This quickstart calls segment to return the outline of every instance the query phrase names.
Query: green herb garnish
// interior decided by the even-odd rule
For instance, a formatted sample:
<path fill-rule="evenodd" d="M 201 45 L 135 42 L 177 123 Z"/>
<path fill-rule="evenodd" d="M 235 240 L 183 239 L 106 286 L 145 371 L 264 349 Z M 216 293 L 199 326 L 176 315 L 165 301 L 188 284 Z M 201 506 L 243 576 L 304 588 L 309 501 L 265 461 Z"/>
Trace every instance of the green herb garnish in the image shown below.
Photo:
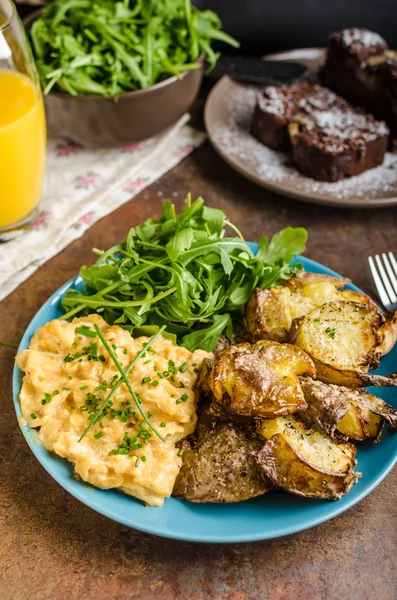
<path fill-rule="evenodd" d="M 205 206 L 201 197 L 192 203 L 189 195 L 184 210 L 177 215 L 174 205 L 166 199 L 160 220 L 151 219 L 130 230 L 125 241 L 105 252 L 95 251 L 101 255 L 95 265 L 81 268 L 80 273 L 87 287 L 86 291 L 69 290 L 61 302 L 67 313 L 60 318 L 71 319 L 79 306 L 82 315 L 98 310 L 109 324 L 118 324 L 134 334 L 134 329 L 147 325 L 154 326 L 166 325 L 168 333 L 175 334 L 182 345 L 192 351 L 198 348 L 213 351 L 222 332 L 230 336 L 232 332 L 232 320 L 242 320 L 246 304 L 254 287 L 271 288 L 288 279 L 301 270 L 301 265 L 289 265 L 294 255 L 304 251 L 307 234 L 306 229 L 289 227 L 273 236 L 271 241 L 265 236 L 261 238 L 256 257 L 238 231 L 238 237 L 228 237 L 224 235 L 226 227 L 231 226 L 223 211 Z M 171 375 L 178 374 L 174 363 L 170 361 L 168 370 Z"/>
<path fill-rule="evenodd" d="M 109 394 L 102 403 L 98 409 L 98 410 L 81 436 L 78 441 L 79 442 L 83 439 L 93 425 L 98 421 L 106 407 L 117 390 L 120 384 L 124 381 L 142 417 L 157 436 L 164 442 L 164 439 L 151 423 L 140 406 L 141 401 L 132 389 L 127 376 L 137 361 L 141 358 L 145 351 L 145 347 L 141 349 L 125 371 L 116 356 L 104 337 L 96 323 L 94 326 L 100 340 L 106 349 L 116 366 L 121 376 L 117 381 Z M 147 347 L 150 347 L 161 334 L 165 328 L 163 325 L 159 330 L 148 342 Z"/>
<path fill-rule="evenodd" d="M 336 332 L 336 328 L 333 328 L 327 327 L 325 331 L 332 339 L 335 338 Z"/>
<path fill-rule="evenodd" d="M 75 329 L 75 333 L 83 335 L 87 337 L 94 338 L 96 337 L 96 333 L 93 331 L 87 326 L 83 326 L 81 327 L 76 327 Z"/>
<path fill-rule="evenodd" d="M 17 348 L 20 346 L 17 344 L 9 342 L 6 342 L 0 341 L 0 346 L 9 347 Z"/>
<path fill-rule="evenodd" d="M 116 455 L 129 455 L 130 452 L 142 447 L 142 444 L 138 443 L 136 437 L 132 437 L 128 436 L 128 433 L 124 433 L 123 440 L 117 448 L 109 452 L 109 456 Z"/>

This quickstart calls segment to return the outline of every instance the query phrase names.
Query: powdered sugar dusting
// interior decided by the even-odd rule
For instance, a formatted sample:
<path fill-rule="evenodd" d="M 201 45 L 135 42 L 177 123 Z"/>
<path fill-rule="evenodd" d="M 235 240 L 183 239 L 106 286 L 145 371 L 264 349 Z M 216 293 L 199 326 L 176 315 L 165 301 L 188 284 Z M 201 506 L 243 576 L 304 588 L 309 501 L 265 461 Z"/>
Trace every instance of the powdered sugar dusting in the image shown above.
<path fill-rule="evenodd" d="M 397 154 L 387 153 L 383 164 L 358 176 L 334 183 L 319 182 L 302 175 L 291 164 L 288 153 L 274 151 L 257 141 L 250 133 L 251 122 L 257 95 L 260 90 L 256 87 L 233 86 L 229 91 L 226 101 L 227 120 L 217 127 L 213 135 L 213 139 L 225 155 L 229 157 L 232 162 L 248 171 L 265 183 L 277 182 L 282 183 L 292 182 L 303 193 L 313 193 L 323 196 L 343 200 L 351 198 L 380 198 L 397 195 Z"/>
<path fill-rule="evenodd" d="M 368 139 L 373 139 L 381 135 L 389 135 L 389 130 L 384 122 L 380 121 L 376 121 L 370 118 L 365 114 L 359 114 L 350 110 L 340 110 L 334 107 L 332 110 L 320 111 L 312 111 L 311 118 L 316 125 L 322 129 L 325 135 L 337 137 L 346 140 L 364 136 Z"/>
<path fill-rule="evenodd" d="M 342 35 L 342 40 L 344 45 L 348 47 L 354 43 L 357 42 L 362 46 L 369 48 L 373 46 L 384 45 L 386 44 L 385 40 L 378 34 L 374 32 L 365 29 L 355 28 L 351 28 L 343 30 Z"/>

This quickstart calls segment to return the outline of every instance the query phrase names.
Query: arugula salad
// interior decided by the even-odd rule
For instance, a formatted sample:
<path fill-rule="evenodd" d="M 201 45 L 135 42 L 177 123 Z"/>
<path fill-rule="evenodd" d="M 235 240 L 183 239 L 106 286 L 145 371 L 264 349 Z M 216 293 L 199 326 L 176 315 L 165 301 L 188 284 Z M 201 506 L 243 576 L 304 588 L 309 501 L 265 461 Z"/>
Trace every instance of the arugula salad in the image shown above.
<path fill-rule="evenodd" d="M 212 49 L 212 40 L 218 40 L 238 48 L 238 42 L 221 30 L 221 21 L 213 11 L 195 9 L 189 0 L 56 0 L 48 5 L 42 14 L 32 25 L 30 35 L 37 68 L 45 95 L 52 90 L 66 92 L 72 95 L 91 94 L 116 97 L 123 92 L 147 87 L 172 76 L 179 76 L 182 72 L 200 67 L 202 63 L 198 60 L 202 54 L 212 69 L 220 54 Z"/>
<path fill-rule="evenodd" d="M 206 206 L 201 197 L 193 201 L 188 194 L 185 207 L 178 215 L 174 205 L 168 200 L 164 201 L 161 219 L 149 219 L 139 226 L 131 228 L 125 240 L 105 251 L 94 249 L 99 258 L 93 266 L 81 268 L 80 274 L 86 284 L 83 292 L 71 289 L 63 298 L 62 304 L 66 314 L 61 318 L 66 319 L 95 312 L 100 313 L 109 324 L 118 324 L 135 335 L 153 335 L 164 325 L 167 333 L 192 352 L 199 348 L 213 352 L 222 333 L 231 338 L 234 326 L 242 321 L 246 304 L 253 289 L 275 287 L 283 280 L 287 280 L 302 269 L 300 264 L 289 265 L 293 256 L 304 252 L 307 235 L 306 229 L 288 227 L 273 236 L 270 241 L 265 235 L 260 239 L 258 252 L 255 256 L 236 226 L 227 219 L 224 211 Z"/>

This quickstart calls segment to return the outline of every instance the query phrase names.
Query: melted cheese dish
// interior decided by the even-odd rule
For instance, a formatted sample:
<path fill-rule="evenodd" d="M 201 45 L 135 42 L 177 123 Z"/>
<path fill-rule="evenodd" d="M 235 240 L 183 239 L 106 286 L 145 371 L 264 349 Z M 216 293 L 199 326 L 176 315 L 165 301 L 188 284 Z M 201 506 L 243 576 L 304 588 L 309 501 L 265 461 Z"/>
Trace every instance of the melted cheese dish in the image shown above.
<path fill-rule="evenodd" d="M 176 443 L 194 431 L 197 419 L 196 414 L 197 393 L 194 389 L 201 363 L 210 354 L 199 349 L 193 353 L 160 336 L 134 366 L 128 377 L 142 410 L 165 440 L 161 441 L 139 414 L 137 407 L 126 386 L 122 383 L 101 416 L 79 443 L 80 438 L 119 378 L 117 367 L 94 332 L 93 323 L 97 324 L 125 370 L 150 338 L 144 337 L 135 338 L 118 326 L 110 326 L 98 315 L 94 314 L 87 317 L 74 319 L 72 323 L 55 320 L 38 329 L 32 339 L 29 348 L 18 355 L 16 364 L 25 372 L 20 397 L 23 416 L 31 427 L 39 427 L 38 438 L 45 448 L 72 462 L 77 475 L 86 482 L 103 489 L 117 488 L 153 506 L 161 506 L 165 498 L 170 496 L 182 462 Z M 88 327 L 91 335 L 82 335 Z"/>

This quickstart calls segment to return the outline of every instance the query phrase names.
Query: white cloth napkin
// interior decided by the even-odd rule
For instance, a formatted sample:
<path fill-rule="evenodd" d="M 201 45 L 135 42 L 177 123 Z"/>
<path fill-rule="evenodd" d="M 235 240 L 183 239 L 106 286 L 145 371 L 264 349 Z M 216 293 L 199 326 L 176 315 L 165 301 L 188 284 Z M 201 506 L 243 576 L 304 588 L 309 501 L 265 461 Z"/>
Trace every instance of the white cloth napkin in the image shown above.
<path fill-rule="evenodd" d="M 47 172 L 43 195 L 37 215 L 30 230 L 17 239 L 0 245 L 0 301 L 31 275 L 45 262 L 58 253 L 100 219 L 115 210 L 176 165 L 204 141 L 206 135 L 186 125 L 189 116 L 185 115 L 176 125 L 165 133 L 143 143 L 131 145 L 117 150 L 97 149 L 85 149 L 54 139 L 49 139 L 47 154 Z"/>

